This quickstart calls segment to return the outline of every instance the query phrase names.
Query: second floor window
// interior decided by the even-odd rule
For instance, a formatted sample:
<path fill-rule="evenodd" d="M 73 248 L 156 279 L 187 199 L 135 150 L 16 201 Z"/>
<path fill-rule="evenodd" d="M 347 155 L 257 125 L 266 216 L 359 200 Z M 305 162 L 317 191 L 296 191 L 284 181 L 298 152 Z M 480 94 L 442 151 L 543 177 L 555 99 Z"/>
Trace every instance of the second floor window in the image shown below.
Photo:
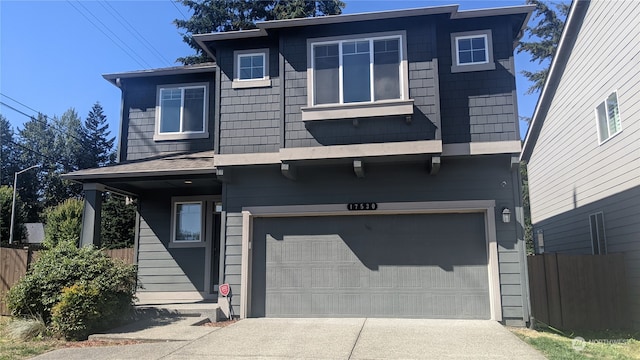
<path fill-rule="evenodd" d="M 164 134 L 195 133 L 205 133 L 205 112 L 206 86 L 184 86 L 182 87 L 164 87 L 159 89 L 159 119 L 158 134 Z"/>
<path fill-rule="evenodd" d="M 465 36 L 456 38 L 457 56 L 457 65 L 484 64 L 488 62 L 488 58 L 487 35 L 483 34 L 476 36 Z"/>
<path fill-rule="evenodd" d="M 265 53 L 258 53 L 256 54 L 246 54 L 238 56 L 238 74 L 237 78 L 240 80 L 250 80 L 265 79 Z"/>
<path fill-rule="evenodd" d="M 328 104 L 342 104 L 397 99 L 401 99 L 401 73 L 402 45 L 400 36 L 389 37 L 335 41 L 324 42 L 312 44 L 313 90 L 313 105 Z"/>
<path fill-rule="evenodd" d="M 618 133 L 622 130 L 621 121 L 619 111 L 617 93 L 613 92 L 608 96 L 606 100 L 599 104 L 596 109 L 596 115 L 598 123 L 598 127 L 599 139 L 601 143 Z"/>

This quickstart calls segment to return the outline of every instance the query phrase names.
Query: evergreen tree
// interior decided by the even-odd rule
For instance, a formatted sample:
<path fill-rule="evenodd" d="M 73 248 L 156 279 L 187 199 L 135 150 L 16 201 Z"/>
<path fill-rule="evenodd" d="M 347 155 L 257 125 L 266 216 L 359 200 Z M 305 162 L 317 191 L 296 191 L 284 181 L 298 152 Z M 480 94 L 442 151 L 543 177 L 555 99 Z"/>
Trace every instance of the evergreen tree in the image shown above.
<path fill-rule="evenodd" d="M 19 138 L 18 143 L 22 150 L 20 156 L 20 166 L 24 168 L 35 165 L 42 165 L 38 168 L 30 170 L 21 174 L 18 179 L 17 190 L 25 206 L 26 216 L 26 222 L 39 222 L 43 208 L 43 204 L 40 200 L 44 197 L 44 190 L 47 185 L 48 174 L 54 171 L 56 167 L 54 160 L 56 157 L 54 146 L 55 142 L 55 135 L 46 116 L 40 114 L 32 118 L 24 124 L 22 129 L 18 129 Z"/>
<path fill-rule="evenodd" d="M 135 203 L 130 204 L 126 204 L 124 197 L 115 195 L 111 193 L 105 194 L 102 210 L 101 236 L 102 246 L 109 249 L 132 247 L 134 245 L 135 227 L 135 221 L 136 207 Z"/>
<path fill-rule="evenodd" d="M 15 134 L 8 120 L 4 116 L 0 114 L 0 185 L 6 185 L 13 184 L 14 173 L 20 170 L 19 160 L 20 156 L 20 148 L 16 145 Z"/>
<path fill-rule="evenodd" d="M 108 128 L 107 118 L 104 114 L 103 109 L 100 103 L 96 102 L 91 109 L 84 123 L 84 146 L 85 156 L 81 168 L 92 168 L 104 166 L 115 162 L 115 154 L 113 147 L 115 141 L 115 137 L 110 137 L 110 132 Z"/>
<path fill-rule="evenodd" d="M 11 212 L 13 204 L 13 188 L 8 186 L 0 186 L 0 243 L 4 245 L 8 244 L 10 235 L 11 216 Z M 23 204 L 18 195 L 16 201 L 16 214 L 14 220 L 15 221 L 13 242 L 18 243 L 24 240 L 26 233 L 26 229 L 24 225 L 25 215 Z"/>
<path fill-rule="evenodd" d="M 525 29 L 526 37 L 526 41 L 519 41 L 518 53 L 523 52 L 528 52 L 531 56 L 531 61 L 543 65 L 541 69 L 537 71 L 528 71 L 524 70 L 520 72 L 534 84 L 527 90 L 527 94 L 531 94 L 539 91 L 543 88 L 549 69 L 551 61 L 556 52 L 562 33 L 565 20 L 570 8 L 570 3 L 550 3 L 550 6 L 542 0 L 526 0 L 527 4 L 532 4 L 536 6 L 533 19 L 531 20 L 535 25 L 529 26 Z"/>
<path fill-rule="evenodd" d="M 177 0 L 192 10 L 193 14 L 189 20 L 175 19 L 174 23 L 179 29 L 184 29 L 183 40 L 196 51 L 195 55 L 178 58 L 177 61 L 186 65 L 212 61 L 200 48 L 192 37 L 193 34 L 197 34 L 254 29 L 256 21 L 286 19 L 340 14 L 345 5 L 344 1 L 338 0 L 312 1 L 308 0 L 263 0 L 259 1 L 249 0 Z"/>

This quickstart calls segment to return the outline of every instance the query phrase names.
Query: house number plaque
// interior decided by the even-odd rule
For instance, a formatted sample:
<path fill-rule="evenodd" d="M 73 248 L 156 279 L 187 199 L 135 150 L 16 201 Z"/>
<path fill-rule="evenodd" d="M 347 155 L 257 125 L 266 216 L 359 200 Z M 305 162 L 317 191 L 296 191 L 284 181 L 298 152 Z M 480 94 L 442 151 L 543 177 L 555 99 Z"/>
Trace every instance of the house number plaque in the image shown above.
<path fill-rule="evenodd" d="M 347 207 L 349 211 L 370 211 L 377 210 L 378 208 L 378 204 L 374 202 L 365 202 L 361 203 L 351 203 L 347 204 Z"/>

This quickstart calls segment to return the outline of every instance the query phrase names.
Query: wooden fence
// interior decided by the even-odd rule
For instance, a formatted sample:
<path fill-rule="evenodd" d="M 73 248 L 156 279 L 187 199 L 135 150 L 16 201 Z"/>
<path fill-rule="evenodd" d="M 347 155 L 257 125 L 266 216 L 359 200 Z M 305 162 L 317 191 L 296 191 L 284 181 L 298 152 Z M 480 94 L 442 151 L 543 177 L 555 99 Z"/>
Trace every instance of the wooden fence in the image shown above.
<path fill-rule="evenodd" d="M 30 264 L 37 259 L 38 252 L 30 249 L 0 248 L 0 315 L 9 315 L 4 301 L 4 297 L 7 291 L 21 278 L 25 275 Z M 126 248 L 124 249 L 104 250 L 107 255 L 115 259 L 122 259 L 125 263 L 134 264 L 134 248 Z"/>
<path fill-rule="evenodd" d="M 629 311 L 628 287 L 625 272 L 623 254 L 595 255 L 571 255 L 550 253 L 548 254 L 529 256 L 528 261 L 532 315 L 535 319 L 559 329 L 584 330 L 627 329 L 632 326 Z"/>

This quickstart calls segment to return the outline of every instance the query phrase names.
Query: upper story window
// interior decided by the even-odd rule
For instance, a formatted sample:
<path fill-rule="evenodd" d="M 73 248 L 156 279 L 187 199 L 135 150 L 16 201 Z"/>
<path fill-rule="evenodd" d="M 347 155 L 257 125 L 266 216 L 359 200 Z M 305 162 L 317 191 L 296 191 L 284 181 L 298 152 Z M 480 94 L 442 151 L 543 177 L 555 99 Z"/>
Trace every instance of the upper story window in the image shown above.
<path fill-rule="evenodd" d="M 402 95 L 403 70 L 401 66 L 402 54 L 402 38 L 398 36 L 384 37 L 312 43 L 313 95 L 313 105 L 328 104 L 342 104 L 364 102 L 373 102 L 382 100 L 401 99 Z"/>
<path fill-rule="evenodd" d="M 232 84 L 232 88 L 244 88 L 263 87 L 270 86 L 271 84 L 268 71 L 269 69 L 269 49 L 253 49 L 249 50 L 234 51 L 234 78 Z"/>
<path fill-rule="evenodd" d="M 492 38 L 492 34 L 491 30 L 476 31 L 456 33 L 451 33 L 452 63 L 452 72 L 461 72 L 472 71 L 491 70 L 495 69 L 495 64 L 493 59 Z"/>
<path fill-rule="evenodd" d="M 599 140 L 601 144 L 622 130 L 618 104 L 617 92 L 613 92 L 608 96 L 606 100 L 599 104 L 596 108 L 596 115 L 598 127 Z"/>
<path fill-rule="evenodd" d="M 187 85 L 164 85 L 158 87 L 158 95 L 156 115 L 156 133 L 154 137 L 155 140 L 171 140 L 208 137 L 207 128 L 207 93 L 208 86 L 205 84 L 191 84 Z"/>

